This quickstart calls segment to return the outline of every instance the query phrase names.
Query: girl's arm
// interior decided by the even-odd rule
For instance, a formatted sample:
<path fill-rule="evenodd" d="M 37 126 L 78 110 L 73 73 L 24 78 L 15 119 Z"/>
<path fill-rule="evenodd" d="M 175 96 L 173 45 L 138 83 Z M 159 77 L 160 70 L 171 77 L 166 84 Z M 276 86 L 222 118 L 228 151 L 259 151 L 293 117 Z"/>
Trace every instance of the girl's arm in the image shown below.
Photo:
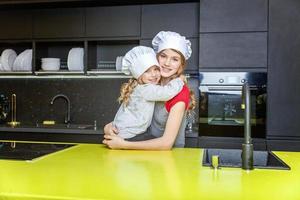
<path fill-rule="evenodd" d="M 149 140 L 143 141 L 126 141 L 114 134 L 108 135 L 104 135 L 104 139 L 103 143 L 113 149 L 133 149 L 156 150 L 169 150 L 172 148 L 178 134 L 185 111 L 185 103 L 183 102 L 178 102 L 171 108 L 167 121 L 164 133 L 161 137 Z"/>
<path fill-rule="evenodd" d="M 150 84 L 144 85 L 144 87 L 141 87 L 141 93 L 143 97 L 144 98 L 148 101 L 167 101 L 171 99 L 175 96 L 182 90 L 184 83 L 182 79 L 181 78 L 177 78 L 172 80 L 165 86 Z"/>

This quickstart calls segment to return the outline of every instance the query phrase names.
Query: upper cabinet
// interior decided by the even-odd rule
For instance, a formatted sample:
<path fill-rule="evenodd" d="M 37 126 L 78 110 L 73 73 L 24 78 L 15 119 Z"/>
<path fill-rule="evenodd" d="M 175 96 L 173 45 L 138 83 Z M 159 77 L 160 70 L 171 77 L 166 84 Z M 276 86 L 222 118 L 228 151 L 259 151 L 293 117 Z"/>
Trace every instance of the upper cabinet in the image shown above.
<path fill-rule="evenodd" d="M 115 37 L 122 36 L 133 37 L 131 36 L 140 37 L 140 26 L 141 10 L 141 6 L 117 6 L 113 7 L 100 7 L 86 8 L 86 37 Z"/>
<path fill-rule="evenodd" d="M 199 59 L 199 3 L 170 3 L 166 4 L 154 4 L 114 6 L 58 8 L 54 7 L 4 11 L 0 9 L 0 23 L 2 26 L 0 33 L 0 39 L 6 40 L 0 42 L 0 50 L 13 49 L 19 54 L 28 49 L 32 49 L 32 74 L 51 74 L 50 73 L 44 63 L 48 60 L 43 58 L 57 58 L 55 70 L 50 69 L 52 74 L 57 74 L 56 71 L 60 74 L 75 74 L 75 72 L 79 74 L 99 73 L 103 71 L 110 71 L 115 70 L 117 64 L 120 60 L 120 56 L 124 56 L 126 52 L 135 46 L 140 45 L 145 45 L 152 46 L 151 41 L 156 34 L 160 31 L 174 31 L 179 33 L 189 39 L 192 44 L 192 56 L 187 62 L 186 73 L 198 73 Z M 72 52 L 80 52 L 80 70 L 73 70 L 72 63 L 76 63 L 77 57 L 68 55 Z M 13 69 L 7 73 L 2 70 L 1 74 L 9 74 L 17 71 Z"/>
<path fill-rule="evenodd" d="M 228 32 L 251 31 L 267 31 L 268 5 L 268 0 L 200 0 L 200 32 Z"/>
<path fill-rule="evenodd" d="M 34 11 L 33 32 L 33 38 L 60 38 L 79 37 L 83 37 L 85 32 L 84 15 L 84 8 L 58 8 L 56 9 L 42 9 Z"/>
<path fill-rule="evenodd" d="M 141 31 L 141 35 L 143 39 L 148 39 L 152 38 L 160 31 L 174 31 L 179 33 L 187 37 L 198 37 L 199 12 L 199 3 L 180 3 L 176 4 L 151 5 L 142 5 L 142 16 Z"/>
<path fill-rule="evenodd" d="M 282 0 L 272 0 L 270 3 L 270 22 L 269 26 L 270 30 L 269 35 L 269 50 L 268 59 L 269 63 L 268 72 L 268 95 L 267 122 L 268 126 L 267 133 L 267 137 L 271 138 L 274 137 L 290 137 L 290 139 L 300 139 L 300 125 L 299 121 L 300 117 L 300 92 L 299 78 L 300 74 L 300 61 L 299 57 L 300 53 L 300 39 L 299 35 L 300 29 L 300 1 L 290 0 L 280 1 Z"/>
<path fill-rule="evenodd" d="M 3 11 L 5 10 L 0 10 L 0 22 L 1 28 L 0 35 L 0 39 L 31 39 L 32 35 L 32 15 L 30 10 L 11 10 Z"/>
<path fill-rule="evenodd" d="M 199 59 L 200 69 L 205 68 L 241 69 L 250 68 L 267 68 L 267 32 L 250 32 L 248 33 L 226 33 L 200 34 L 200 42 Z"/>

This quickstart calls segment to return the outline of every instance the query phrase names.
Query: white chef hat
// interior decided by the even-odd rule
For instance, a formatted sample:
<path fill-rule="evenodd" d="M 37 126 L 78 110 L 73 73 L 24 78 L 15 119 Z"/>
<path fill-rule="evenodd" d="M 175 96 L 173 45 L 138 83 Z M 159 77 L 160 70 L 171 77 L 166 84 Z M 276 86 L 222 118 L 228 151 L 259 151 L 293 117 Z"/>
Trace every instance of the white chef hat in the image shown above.
<path fill-rule="evenodd" d="M 186 60 L 191 56 L 192 52 L 191 46 L 191 42 L 183 36 L 175 32 L 167 31 L 161 31 L 153 38 L 152 43 L 152 45 L 156 53 L 157 53 L 165 49 L 170 49 L 168 48 L 174 49 L 182 53 Z"/>
<path fill-rule="evenodd" d="M 156 54 L 152 48 L 143 46 L 138 46 L 131 49 L 131 50 L 126 53 L 122 60 L 122 72 L 128 75 L 130 75 L 131 74 L 134 78 L 138 79 L 143 73 L 151 67 L 154 66 L 159 66 L 156 56 Z"/>

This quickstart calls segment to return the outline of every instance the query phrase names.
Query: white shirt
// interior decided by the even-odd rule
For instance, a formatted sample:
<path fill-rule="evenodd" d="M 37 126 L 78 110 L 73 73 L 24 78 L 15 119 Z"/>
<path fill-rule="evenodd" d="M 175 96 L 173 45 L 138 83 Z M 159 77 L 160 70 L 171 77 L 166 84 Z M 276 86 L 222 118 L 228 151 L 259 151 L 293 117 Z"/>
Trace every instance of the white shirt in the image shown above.
<path fill-rule="evenodd" d="M 131 138 L 137 135 L 145 132 L 150 125 L 154 111 L 155 101 L 167 101 L 171 99 L 175 96 L 181 91 L 184 84 L 182 80 L 177 78 L 169 82 L 167 85 L 163 86 L 151 84 L 147 84 L 137 85 L 134 89 L 133 93 L 130 95 L 130 99 L 128 105 L 126 106 L 122 103 L 114 119 L 113 124 L 119 131 L 118 135 L 123 138 Z"/>

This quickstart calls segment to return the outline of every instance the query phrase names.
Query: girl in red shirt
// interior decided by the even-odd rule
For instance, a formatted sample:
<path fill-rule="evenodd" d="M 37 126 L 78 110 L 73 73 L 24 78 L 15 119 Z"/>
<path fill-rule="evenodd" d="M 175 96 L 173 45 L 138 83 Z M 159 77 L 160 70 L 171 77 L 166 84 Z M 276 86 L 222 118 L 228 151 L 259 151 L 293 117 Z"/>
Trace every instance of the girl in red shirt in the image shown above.
<path fill-rule="evenodd" d="M 170 150 L 173 146 L 178 147 L 184 147 L 185 118 L 186 110 L 195 108 L 195 100 L 194 96 L 190 91 L 186 84 L 179 94 L 172 99 L 166 102 L 156 102 L 154 113 L 151 125 L 147 133 L 136 138 L 133 138 L 129 141 L 123 139 L 117 135 L 118 131 L 111 123 L 107 124 L 104 128 L 104 134 L 105 132 L 103 143 L 107 145 L 109 148 L 116 149 L 133 149 L 156 150 Z M 161 84 L 165 85 L 171 80 L 182 75 L 186 65 L 186 60 L 190 57 L 192 52 L 191 48 L 191 44 L 189 40 L 177 33 L 173 32 L 160 31 L 153 39 L 152 42 L 153 47 L 156 52 L 161 74 Z"/>

